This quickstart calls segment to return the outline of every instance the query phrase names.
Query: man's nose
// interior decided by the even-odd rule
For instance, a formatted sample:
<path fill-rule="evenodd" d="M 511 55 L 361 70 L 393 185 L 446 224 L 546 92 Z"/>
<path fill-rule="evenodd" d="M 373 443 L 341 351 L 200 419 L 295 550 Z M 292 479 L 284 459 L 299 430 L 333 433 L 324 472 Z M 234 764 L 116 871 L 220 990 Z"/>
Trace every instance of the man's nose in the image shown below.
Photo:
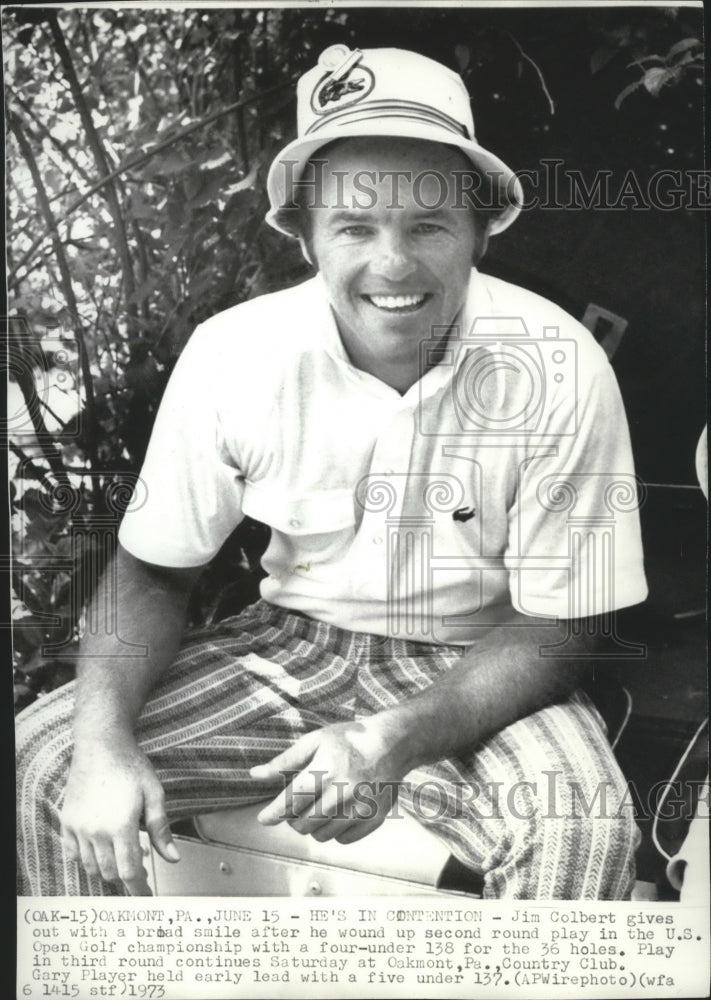
<path fill-rule="evenodd" d="M 375 274 L 393 281 L 400 281 L 410 276 L 416 269 L 417 263 L 404 238 L 394 234 L 386 234 L 378 241 L 371 264 L 371 270 Z"/>

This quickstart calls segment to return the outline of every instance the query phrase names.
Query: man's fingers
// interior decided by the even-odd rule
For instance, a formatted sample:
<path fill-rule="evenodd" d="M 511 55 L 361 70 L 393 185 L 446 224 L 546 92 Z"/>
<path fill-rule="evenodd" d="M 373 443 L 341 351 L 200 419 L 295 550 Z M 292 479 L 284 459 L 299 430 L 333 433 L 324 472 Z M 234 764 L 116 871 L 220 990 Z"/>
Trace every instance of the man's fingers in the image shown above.
<path fill-rule="evenodd" d="M 70 862 L 81 863 L 81 855 L 78 842 L 76 838 L 72 832 L 66 828 L 62 826 L 62 840 L 64 853 L 66 857 Z"/>
<path fill-rule="evenodd" d="M 289 822 L 293 829 L 302 834 L 316 835 L 316 831 L 335 820 L 341 820 L 348 819 L 349 823 L 358 813 L 357 805 L 353 801 L 352 796 L 348 795 L 342 784 L 328 786 L 320 798 L 310 804 L 294 819 Z"/>
<path fill-rule="evenodd" d="M 268 825 L 274 825 L 285 820 L 292 821 L 311 808 L 321 797 L 323 780 L 326 772 L 320 771 L 313 771 L 309 769 L 298 773 L 291 782 L 258 815 L 259 822 Z"/>
<path fill-rule="evenodd" d="M 92 842 L 94 852 L 101 876 L 107 881 L 117 882 L 120 878 L 114 848 L 113 842 L 103 838 L 95 837 Z"/>
<path fill-rule="evenodd" d="M 324 843 L 330 840 L 335 840 L 342 844 L 353 843 L 363 838 L 381 825 L 383 819 L 377 817 L 371 820 L 345 817 L 345 818 L 334 819 L 320 826 L 311 832 L 311 836 L 320 843 Z"/>
<path fill-rule="evenodd" d="M 337 842 L 345 845 L 362 839 L 381 826 L 385 818 L 384 816 L 379 816 L 371 820 L 361 820 L 354 823 L 345 830 L 336 833 L 335 838 Z"/>
<path fill-rule="evenodd" d="M 114 845 L 117 869 L 119 877 L 131 895 L 138 895 L 143 896 L 152 894 L 147 882 L 147 874 L 143 865 L 142 854 L 137 830 L 129 832 L 127 836 L 117 839 Z"/>
<path fill-rule="evenodd" d="M 146 870 L 142 865 L 140 872 L 130 879 L 122 879 L 124 885 L 131 896 L 152 896 L 153 894 L 148 883 Z"/>
<path fill-rule="evenodd" d="M 260 812 L 257 818 L 259 822 L 265 825 L 275 825 L 285 820 L 295 819 L 303 809 L 307 808 L 313 800 L 313 793 L 302 794 L 294 790 L 292 782 L 267 805 Z"/>
<path fill-rule="evenodd" d="M 147 873 L 143 864 L 143 857 L 136 830 L 135 840 L 123 840 L 115 846 L 116 854 L 116 859 L 119 876 L 124 885 L 131 896 L 151 896 L 152 892 L 147 882 Z"/>
<path fill-rule="evenodd" d="M 163 804 L 162 789 L 161 795 L 146 803 L 144 818 L 146 829 L 153 845 L 164 860 L 171 862 L 176 862 L 180 860 L 180 855 L 172 837 L 170 826 Z"/>
<path fill-rule="evenodd" d="M 296 819 L 288 823 L 297 833 L 308 834 L 320 842 L 337 838 L 354 824 L 364 830 L 361 836 L 380 825 L 387 812 L 375 798 L 355 799 L 351 790 L 344 788 L 340 782 L 326 787 L 322 797 Z M 359 840 L 360 836 L 352 839 Z"/>
<path fill-rule="evenodd" d="M 264 764 L 256 765 L 250 769 L 250 776 L 259 780 L 270 780 L 278 777 L 284 772 L 298 772 L 309 762 L 315 751 L 318 741 L 318 730 L 307 734 L 298 739 L 289 747 Z"/>
<path fill-rule="evenodd" d="M 128 892 L 132 896 L 152 896 L 153 894 L 147 880 L 147 874 L 144 869 L 142 877 L 136 879 L 129 882 L 125 880 L 124 884 Z"/>
<path fill-rule="evenodd" d="M 92 876 L 98 876 L 100 871 L 92 844 L 83 837 L 78 837 L 78 843 L 81 863 L 87 875 Z"/>
<path fill-rule="evenodd" d="M 340 818 L 339 820 L 331 820 L 324 823 L 311 829 L 302 831 L 312 836 L 317 842 L 324 843 L 335 838 L 338 834 L 344 831 L 344 825 L 351 822 Z"/>

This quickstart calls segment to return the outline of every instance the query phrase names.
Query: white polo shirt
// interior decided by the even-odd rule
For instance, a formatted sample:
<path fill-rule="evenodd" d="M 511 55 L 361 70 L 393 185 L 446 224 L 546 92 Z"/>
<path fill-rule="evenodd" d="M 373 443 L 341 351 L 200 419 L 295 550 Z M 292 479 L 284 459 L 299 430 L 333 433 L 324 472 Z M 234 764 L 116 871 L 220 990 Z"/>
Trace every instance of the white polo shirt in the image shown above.
<path fill-rule="evenodd" d="M 442 354 L 430 355 L 442 332 L 421 348 L 431 367 L 404 395 L 352 365 L 342 345 L 322 280 L 318 276 L 296 287 L 252 300 L 218 314 L 197 328 L 176 365 L 160 407 L 135 498 L 121 525 L 119 540 L 128 551 L 146 561 L 174 568 L 207 563 L 246 514 L 272 527 L 261 591 L 267 601 L 349 629 L 433 642 L 468 644 L 513 608 L 527 615 L 575 618 L 601 614 L 642 601 L 646 595 L 634 473 L 626 419 L 617 384 L 606 357 L 587 330 L 556 305 L 524 289 L 473 271 L 466 304 Z"/>

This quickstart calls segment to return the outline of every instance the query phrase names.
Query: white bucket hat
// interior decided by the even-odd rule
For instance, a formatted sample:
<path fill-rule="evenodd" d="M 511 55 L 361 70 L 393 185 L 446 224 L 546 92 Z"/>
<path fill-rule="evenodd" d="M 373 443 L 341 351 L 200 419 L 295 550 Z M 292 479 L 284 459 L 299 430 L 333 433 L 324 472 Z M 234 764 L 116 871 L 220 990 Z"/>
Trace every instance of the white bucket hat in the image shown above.
<path fill-rule="evenodd" d="M 337 139 L 376 135 L 422 139 L 454 146 L 466 155 L 480 174 L 489 179 L 497 196 L 494 206 L 503 206 L 490 223 L 490 234 L 501 232 L 511 224 L 520 212 L 524 197 L 519 180 L 508 166 L 476 142 L 469 95 L 459 75 L 437 62 L 414 52 L 391 48 L 354 50 L 340 44 L 331 46 L 322 53 L 316 66 L 301 77 L 297 85 L 297 138 L 286 146 L 273 161 L 266 181 L 271 206 L 266 218 L 270 225 L 288 235 L 295 235 L 288 221 L 290 208 L 293 213 L 295 187 L 307 162 L 318 149 Z"/>

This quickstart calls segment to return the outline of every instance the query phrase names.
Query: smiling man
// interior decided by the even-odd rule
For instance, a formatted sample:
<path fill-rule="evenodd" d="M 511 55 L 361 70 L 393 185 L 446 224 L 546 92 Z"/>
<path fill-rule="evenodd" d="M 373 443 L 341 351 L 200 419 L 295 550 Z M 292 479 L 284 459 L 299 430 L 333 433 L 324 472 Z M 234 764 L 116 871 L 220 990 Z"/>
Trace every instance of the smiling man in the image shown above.
<path fill-rule="evenodd" d="M 328 168 L 319 174 L 319 208 L 313 206 L 304 217 L 305 233 L 298 233 L 304 254 L 319 269 L 337 320 L 340 338 L 355 367 L 378 377 L 397 390 L 405 393 L 420 377 L 420 346 L 435 329 L 447 329 L 455 320 L 466 298 L 473 264 L 483 256 L 487 241 L 486 224 L 465 203 L 457 180 L 473 170 L 463 153 L 445 145 L 417 139 L 373 137 L 337 141 L 319 153 L 319 162 Z"/>
<path fill-rule="evenodd" d="M 510 169 L 475 141 L 469 97 L 457 74 L 415 53 L 332 46 L 298 84 L 298 136 L 275 160 L 269 173 L 270 223 L 298 241 L 317 275 L 295 288 L 242 303 L 203 324 L 183 351 L 162 401 L 142 475 L 147 490 L 123 519 L 116 563 L 96 594 L 95 613 L 115 603 L 118 624 L 84 639 L 76 682 L 27 710 L 20 728 L 20 868 L 24 893 L 147 892 L 137 834 L 141 822 L 164 858 L 178 860 L 167 819 L 263 799 L 262 823 L 288 822 L 303 835 L 346 843 L 365 837 L 384 821 L 394 796 L 482 878 L 487 898 L 627 898 L 631 889 L 638 835 L 600 716 L 580 686 L 593 659 L 615 649 L 613 612 L 646 596 L 631 455 L 620 394 L 604 354 L 581 326 L 554 304 L 476 270 L 489 238 L 509 226 L 520 210 L 521 190 Z M 247 513 L 271 527 L 260 601 L 236 617 L 183 638 L 186 603 L 196 577 Z"/>

